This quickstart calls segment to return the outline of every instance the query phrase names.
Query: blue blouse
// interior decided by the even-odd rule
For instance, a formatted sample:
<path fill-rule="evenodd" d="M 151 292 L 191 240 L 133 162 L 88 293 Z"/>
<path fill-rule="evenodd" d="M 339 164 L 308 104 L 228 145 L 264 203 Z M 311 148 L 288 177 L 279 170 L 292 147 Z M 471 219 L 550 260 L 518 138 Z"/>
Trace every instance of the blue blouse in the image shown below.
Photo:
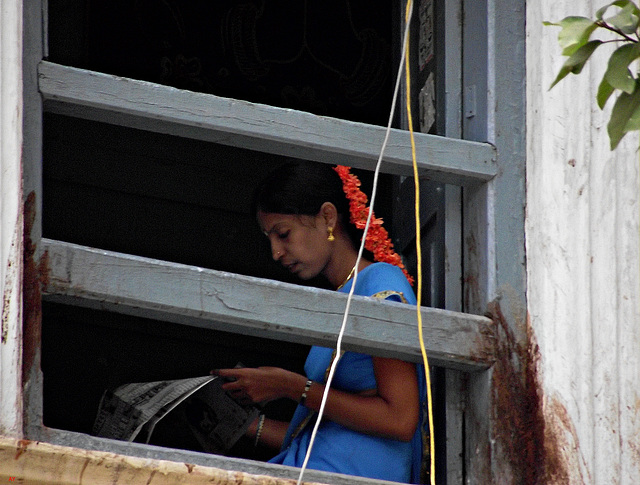
<path fill-rule="evenodd" d="M 422 453 L 421 425 L 411 443 L 364 434 L 350 429 L 324 418 L 319 426 L 307 468 L 392 481 L 418 483 Z M 354 294 L 369 296 L 388 290 L 402 293 L 407 302 L 415 304 L 415 298 L 412 289 L 401 270 L 395 266 L 384 263 L 376 263 L 366 267 L 358 275 Z M 332 383 L 333 388 L 354 393 L 377 388 L 372 356 L 353 352 L 345 352 L 339 361 Z M 299 405 L 295 412 L 285 438 L 282 451 L 269 462 L 301 467 L 306 455 L 314 423 L 313 419 L 300 430 L 298 429 L 310 413 L 309 409 Z M 305 372 L 309 379 L 323 383 L 334 353 L 333 349 L 314 346 L 310 351 L 305 366 Z M 420 385 L 421 400 L 427 398 L 423 381 Z M 351 279 L 339 292 L 349 292 L 352 284 Z M 424 381 L 424 372 L 420 370 L 422 366 L 418 366 L 419 379 Z M 401 301 L 400 297 L 395 293 L 386 298 Z"/>

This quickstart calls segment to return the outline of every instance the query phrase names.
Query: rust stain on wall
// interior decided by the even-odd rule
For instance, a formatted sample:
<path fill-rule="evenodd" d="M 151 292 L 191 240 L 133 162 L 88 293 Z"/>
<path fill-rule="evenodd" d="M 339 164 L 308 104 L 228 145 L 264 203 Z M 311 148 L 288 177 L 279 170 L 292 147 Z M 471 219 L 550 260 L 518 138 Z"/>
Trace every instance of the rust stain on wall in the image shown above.
<path fill-rule="evenodd" d="M 545 400 L 546 408 L 545 439 L 546 475 L 547 483 L 592 483 L 591 479 L 584 480 L 579 460 L 583 459 L 580 448 L 577 432 L 567 410 L 559 400 L 553 397 Z"/>
<path fill-rule="evenodd" d="M 152 470 L 150 474 L 147 483 L 146 481 L 146 485 L 149 485 L 153 479 L 157 471 L 156 470 Z"/>
<path fill-rule="evenodd" d="M 553 400 L 553 406 L 549 406 L 545 417 L 544 400 L 539 373 L 539 349 L 530 322 L 526 322 L 525 339 L 518 339 L 502 311 L 498 302 L 492 302 L 489 306 L 489 312 L 497 327 L 496 361 L 493 368 L 492 386 L 493 400 L 492 433 L 495 439 L 501 475 L 511 477 L 510 482 L 531 485 L 553 483 L 567 483 L 575 479 L 580 470 L 574 470 L 577 465 L 569 462 L 578 445 L 575 431 L 567 411 L 559 402 Z M 567 433 L 575 438 L 575 443 L 567 450 Z"/>
<path fill-rule="evenodd" d="M 84 473 L 91 462 L 91 461 L 87 456 L 80 472 L 78 482 L 81 483 L 82 483 Z"/>
<path fill-rule="evenodd" d="M 19 459 L 22 454 L 26 453 L 28 445 L 32 442 L 30 440 L 26 440 L 22 439 L 24 440 L 19 440 L 17 444 L 16 451 L 15 460 Z"/>
<path fill-rule="evenodd" d="M 627 440 L 627 444 L 631 453 L 631 457 L 632 462 L 636 464 L 636 468 L 640 470 L 640 434 L 634 432 L 631 437 Z M 636 397 L 635 401 L 632 408 L 630 406 L 629 411 L 635 416 L 640 416 L 640 397 Z"/>
<path fill-rule="evenodd" d="M 631 436 L 626 439 L 625 443 L 629 450 L 631 459 L 630 457 L 631 462 L 635 464 L 635 469 L 640 469 L 640 435 L 637 433 L 631 433 Z M 636 398 L 636 399 L 632 409 L 630 406 L 629 410 L 633 413 L 634 416 L 640 416 L 640 398 Z"/>
<path fill-rule="evenodd" d="M 23 269 L 23 359 L 22 370 L 24 378 L 23 387 L 27 383 L 33 366 L 36 361 L 41 342 L 41 290 L 42 286 L 48 283 L 48 253 L 44 253 L 38 261 L 36 261 L 36 245 L 32 240 L 31 235 L 36 215 L 36 195 L 32 191 L 27 197 L 24 208 L 24 236 Z"/>

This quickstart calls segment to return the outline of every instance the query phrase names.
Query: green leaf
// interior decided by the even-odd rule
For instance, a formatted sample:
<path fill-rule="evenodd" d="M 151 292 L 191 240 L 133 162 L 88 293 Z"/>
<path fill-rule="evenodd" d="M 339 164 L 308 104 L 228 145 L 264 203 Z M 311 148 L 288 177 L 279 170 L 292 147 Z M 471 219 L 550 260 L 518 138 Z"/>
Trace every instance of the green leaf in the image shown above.
<path fill-rule="evenodd" d="M 630 0 L 617 0 L 599 9 L 596 13 L 596 18 L 599 20 L 603 20 L 604 15 L 609 8 L 609 7 L 614 6 L 620 7 L 622 9 L 628 8 L 634 15 L 640 17 L 640 10 L 635 4 L 635 3 Z"/>
<path fill-rule="evenodd" d="M 627 132 L 640 130 L 640 104 L 631 115 L 627 123 L 624 128 L 624 131 Z"/>
<path fill-rule="evenodd" d="M 618 48 L 611 56 L 604 77 L 613 88 L 622 90 L 629 94 L 632 93 L 635 87 L 635 81 L 628 67 L 631 63 L 640 56 L 640 45 L 636 43 L 631 44 L 626 44 Z"/>
<path fill-rule="evenodd" d="M 595 40 L 587 43 L 581 47 L 567 59 L 561 68 L 556 78 L 551 85 L 549 89 L 553 88 L 556 84 L 570 73 L 579 74 L 583 68 L 585 64 L 597 47 L 601 45 L 603 41 Z"/>
<path fill-rule="evenodd" d="M 607 101 L 611 95 L 614 91 L 614 88 L 609 84 L 605 78 L 603 78 L 599 86 L 596 98 L 599 108 L 603 109 Z"/>
<path fill-rule="evenodd" d="M 602 20 L 604 15 L 609 8 L 610 7 L 616 4 L 618 2 L 612 2 L 602 7 L 596 11 L 596 19 L 598 20 Z"/>
<path fill-rule="evenodd" d="M 611 150 L 615 149 L 625 134 L 636 126 L 636 113 L 640 107 L 640 83 L 636 82 L 636 87 L 632 94 L 622 92 L 615 102 L 607 128 L 610 140 L 610 144 Z"/>
<path fill-rule="evenodd" d="M 569 56 L 581 47 L 587 43 L 592 32 L 597 28 L 597 24 L 590 19 L 583 17 L 571 16 L 565 18 L 556 24 L 547 24 L 550 25 L 556 25 L 563 28 L 558 35 L 558 40 L 559 44 L 562 49 L 562 55 Z"/>
<path fill-rule="evenodd" d="M 632 34 L 637 30 L 640 19 L 640 14 L 637 7 L 632 3 L 630 3 L 622 9 L 619 13 L 612 17 L 604 20 L 606 23 L 626 34 Z"/>

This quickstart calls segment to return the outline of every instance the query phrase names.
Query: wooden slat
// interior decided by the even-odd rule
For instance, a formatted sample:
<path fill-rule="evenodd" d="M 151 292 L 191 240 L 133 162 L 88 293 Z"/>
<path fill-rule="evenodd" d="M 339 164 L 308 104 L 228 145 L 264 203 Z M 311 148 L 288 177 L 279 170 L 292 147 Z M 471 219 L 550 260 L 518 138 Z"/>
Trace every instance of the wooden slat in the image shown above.
<path fill-rule="evenodd" d="M 94 249 L 63 242 L 43 239 L 43 249 L 48 252 L 49 270 L 45 291 L 49 300 L 73 304 L 190 325 L 300 343 L 334 346 L 341 323 L 347 297 L 339 293 L 134 256 Z M 343 348 L 417 362 L 421 360 L 415 306 L 391 302 L 382 302 L 362 297 L 354 297 Z M 469 371 L 485 369 L 493 362 L 494 335 L 492 322 L 485 317 L 423 307 L 425 345 L 432 364 Z"/>
<path fill-rule="evenodd" d="M 151 471 L 159 459 L 170 467 L 177 465 L 188 473 L 185 477 L 174 476 L 173 480 L 165 483 L 201 483 L 191 480 L 189 469 L 185 464 L 195 465 L 194 469 L 219 475 L 216 480 L 212 477 L 205 483 L 222 485 L 242 483 L 244 485 L 263 485 L 254 481 L 257 475 L 265 485 L 293 485 L 300 474 L 299 468 L 253 460 L 171 448 L 100 438 L 84 434 L 50 428 L 41 427 L 28 430 L 28 439 L 33 441 L 22 444 L 29 447 L 25 451 L 33 452 L 40 448 L 42 442 L 52 444 L 47 446 L 73 447 L 76 452 L 88 456 L 110 457 L 112 459 L 99 461 L 95 468 L 118 469 L 117 461 L 126 462 L 130 456 L 144 459 L 145 463 L 141 470 Z M 16 471 L 16 475 L 24 479 L 22 483 L 53 484 L 54 470 L 59 470 L 55 462 L 56 455 L 73 458 L 74 450 L 66 449 L 64 453 L 52 453 L 53 461 L 42 467 L 41 472 L 48 480 L 41 482 L 31 482 L 26 478 L 31 478 L 27 473 L 35 462 L 28 458 L 30 453 L 21 453 L 22 464 L 16 457 L 16 450 L 9 446 L 9 450 L 2 449 L 4 444 L 0 436 L 0 459 L 3 451 L 12 457 L 12 465 Z M 379 480 L 311 469 L 307 469 L 304 474 L 303 483 L 309 485 L 316 483 L 335 485 L 391 485 L 397 482 Z M 95 485 L 99 482 L 87 478 L 87 474 L 77 473 L 69 473 L 69 477 L 83 477 L 79 482 L 65 482 L 71 484 L 79 483 Z M 234 473 L 234 480 L 226 481 L 224 470 Z M 120 480 L 112 480 L 105 483 L 125 483 L 129 485 L 133 481 L 124 481 L 120 475 Z M 147 475 L 142 483 L 156 484 L 156 478 L 150 481 Z M 0 484 L 3 477 L 4 470 L 0 467 Z M 157 484 L 163 483 L 159 476 Z M 65 467 L 64 472 L 69 472 L 69 467 Z M 218 473 L 214 472 L 211 468 L 217 469 Z"/>
<path fill-rule="evenodd" d="M 39 86 L 47 111 L 147 130 L 181 136 L 288 156 L 328 163 L 339 163 L 365 169 L 374 169 L 385 135 L 385 128 L 226 98 L 69 67 L 43 61 L 39 67 Z M 443 182 L 460 185 L 486 181 L 497 174 L 496 153 L 490 144 L 451 139 L 444 137 L 415 133 L 419 176 Z M 402 175 L 413 175 L 409 132 L 393 129 L 388 141 L 382 172 Z"/>

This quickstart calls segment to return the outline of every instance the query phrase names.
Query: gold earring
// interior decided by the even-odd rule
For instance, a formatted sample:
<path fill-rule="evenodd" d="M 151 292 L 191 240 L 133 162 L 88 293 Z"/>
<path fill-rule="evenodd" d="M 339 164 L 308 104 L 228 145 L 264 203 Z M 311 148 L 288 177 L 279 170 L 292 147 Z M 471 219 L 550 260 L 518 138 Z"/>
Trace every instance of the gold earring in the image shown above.
<path fill-rule="evenodd" d="M 335 237 L 333 233 L 333 229 L 332 227 L 328 227 L 328 235 L 327 240 L 331 242 L 335 240 Z"/>

